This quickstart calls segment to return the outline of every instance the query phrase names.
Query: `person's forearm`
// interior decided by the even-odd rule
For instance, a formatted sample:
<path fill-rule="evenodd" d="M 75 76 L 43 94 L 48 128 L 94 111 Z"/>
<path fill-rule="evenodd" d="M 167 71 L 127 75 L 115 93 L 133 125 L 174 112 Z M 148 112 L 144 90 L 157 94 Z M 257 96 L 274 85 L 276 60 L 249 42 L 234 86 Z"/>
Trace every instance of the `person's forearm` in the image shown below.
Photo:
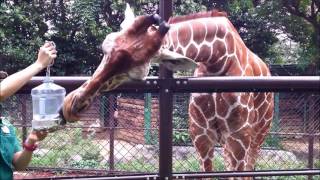
<path fill-rule="evenodd" d="M 40 66 L 42 65 L 38 63 L 35 63 L 16 73 L 11 75 L 2 81 L 1 80 L 0 89 L 0 101 L 2 101 L 13 94 L 28 82 L 32 77 L 33 76 L 40 72 L 44 67 Z"/>
<path fill-rule="evenodd" d="M 23 151 L 20 151 L 14 154 L 13 163 L 14 169 L 18 171 L 22 171 L 26 169 L 28 165 L 31 160 L 32 156 L 32 151 L 25 150 L 21 150 Z"/>

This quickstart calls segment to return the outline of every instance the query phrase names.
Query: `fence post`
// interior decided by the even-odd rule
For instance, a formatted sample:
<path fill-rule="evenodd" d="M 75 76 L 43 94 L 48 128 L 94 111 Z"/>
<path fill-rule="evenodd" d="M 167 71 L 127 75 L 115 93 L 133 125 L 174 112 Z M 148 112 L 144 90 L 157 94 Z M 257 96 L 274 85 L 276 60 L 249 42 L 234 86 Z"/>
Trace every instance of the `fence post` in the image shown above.
<path fill-rule="evenodd" d="M 21 108 L 22 122 L 22 142 L 25 142 L 27 137 L 27 128 L 26 130 L 27 123 L 26 118 L 27 120 L 27 100 L 26 95 L 22 95 L 22 101 L 21 99 L 22 103 L 21 106 L 22 110 Z"/>
<path fill-rule="evenodd" d="M 311 108 L 316 107 L 313 103 L 313 99 L 312 95 L 308 94 L 308 97 L 305 99 L 306 103 L 306 109 L 305 107 L 306 113 L 306 119 L 305 119 L 307 124 L 306 124 L 305 128 L 308 133 L 308 167 L 309 169 L 313 169 L 314 161 L 314 133 L 315 135 L 314 129 L 313 129 L 311 120 L 312 116 L 310 113 L 311 113 L 313 109 Z M 309 180 L 312 180 L 314 176 L 310 175 L 308 177 Z"/>
<path fill-rule="evenodd" d="M 173 127 L 172 123 L 173 103 L 173 95 L 172 90 L 168 82 L 163 83 L 165 79 L 172 79 L 173 75 L 173 72 L 168 70 L 164 65 L 160 65 L 160 72 L 159 76 L 161 80 L 161 85 L 159 95 L 160 126 L 159 129 L 160 130 L 159 137 L 159 144 L 160 148 L 159 159 L 159 173 L 160 179 L 172 179 L 172 135 Z M 172 0 L 160 0 L 159 7 L 160 16 L 167 21 L 172 14 Z"/>
<path fill-rule="evenodd" d="M 308 137 L 308 167 L 309 169 L 313 169 L 314 160 L 314 156 L 313 153 L 314 155 L 313 149 L 314 151 L 314 134 L 309 134 Z M 308 177 L 309 180 L 312 180 L 313 178 L 312 174 L 311 176 L 310 174 Z"/>
<path fill-rule="evenodd" d="M 114 142 L 115 124 L 114 114 L 115 110 L 116 99 L 115 95 L 111 94 L 108 94 L 106 100 L 106 106 L 108 109 L 106 114 L 105 112 L 105 121 L 109 121 L 108 130 L 109 128 L 109 142 L 110 140 L 109 147 L 110 150 L 109 155 L 109 169 L 111 172 L 114 171 Z"/>
<path fill-rule="evenodd" d="M 146 144 L 150 144 L 152 143 L 151 140 L 151 110 L 152 102 L 151 93 L 145 93 L 145 98 L 144 102 L 145 106 L 144 111 L 144 134 L 145 142 Z"/>
<path fill-rule="evenodd" d="M 279 94 L 277 91 L 275 94 L 274 92 L 274 115 L 273 119 L 272 128 L 271 126 L 272 131 L 277 132 L 279 131 L 280 127 L 279 128 L 280 124 L 280 114 L 279 105 L 280 101 Z"/>

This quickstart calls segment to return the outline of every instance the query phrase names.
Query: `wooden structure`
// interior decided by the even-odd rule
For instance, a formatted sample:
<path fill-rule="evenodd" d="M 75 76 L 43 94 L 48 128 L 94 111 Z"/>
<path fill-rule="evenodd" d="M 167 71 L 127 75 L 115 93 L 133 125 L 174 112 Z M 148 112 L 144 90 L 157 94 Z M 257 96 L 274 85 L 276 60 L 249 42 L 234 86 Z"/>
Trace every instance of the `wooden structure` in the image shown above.
<path fill-rule="evenodd" d="M 158 130 L 159 116 L 158 118 L 159 110 L 159 103 L 157 99 L 151 99 L 151 95 L 146 95 L 145 99 L 123 98 L 117 98 L 117 110 L 116 125 L 115 138 L 135 143 L 144 144 L 148 144 L 155 140 L 158 141 Z"/>

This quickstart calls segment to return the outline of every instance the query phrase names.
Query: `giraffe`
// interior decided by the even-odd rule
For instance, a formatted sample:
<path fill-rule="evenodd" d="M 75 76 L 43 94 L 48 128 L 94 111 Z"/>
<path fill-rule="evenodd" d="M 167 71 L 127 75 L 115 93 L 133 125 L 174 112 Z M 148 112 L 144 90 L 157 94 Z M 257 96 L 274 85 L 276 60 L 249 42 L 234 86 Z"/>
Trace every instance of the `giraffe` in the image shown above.
<path fill-rule="evenodd" d="M 214 146 L 219 143 L 223 148 L 223 154 L 227 170 L 234 171 L 245 171 L 253 170 L 256 159 L 261 146 L 270 128 L 273 115 L 273 93 L 234 92 L 232 93 L 192 93 L 189 106 L 189 132 L 193 143 L 201 160 L 201 168 L 205 171 L 213 171 L 212 161 L 214 153 Z M 233 25 L 227 18 L 226 13 L 214 10 L 207 12 L 203 12 L 185 16 L 173 17 L 169 19 L 170 29 L 160 50 L 170 50 L 192 59 L 198 64 L 194 72 L 194 77 L 215 76 L 271 76 L 270 72 L 267 66 L 260 58 L 247 48 Z M 152 58 L 160 58 L 156 56 Z"/>
<path fill-rule="evenodd" d="M 253 170 L 256 159 L 261 145 L 270 129 L 273 113 L 274 102 L 273 101 L 273 93 L 234 92 L 236 93 L 192 93 L 189 106 L 189 130 L 193 144 L 194 144 L 201 160 L 201 168 L 205 171 L 212 171 L 212 161 L 214 153 L 214 147 L 217 143 L 221 144 L 224 150 L 224 157 L 227 170 Z M 169 19 L 170 29 L 164 40 L 163 44 L 158 53 L 152 59 L 153 62 L 160 62 L 164 57 L 162 52 L 169 50 L 180 54 L 194 60 L 198 64 L 193 75 L 197 77 L 212 76 L 271 76 L 270 72 L 267 66 L 260 58 L 247 48 L 237 31 L 227 17 L 226 13 L 213 10 L 208 12 L 203 12 L 185 16 L 173 17 Z M 164 61 L 168 68 L 174 69 L 174 66 L 182 62 L 172 61 Z"/>
<path fill-rule="evenodd" d="M 105 56 L 92 78 L 66 97 L 63 109 L 63 115 L 68 122 L 78 120 L 77 114 L 87 107 L 99 91 L 113 89 L 125 81 L 132 79 L 141 79 L 146 76 L 151 61 L 157 63 L 162 63 L 172 70 L 195 68 L 194 76 L 198 77 L 211 76 L 270 76 L 270 72 L 267 66 L 260 58 L 247 48 L 235 28 L 223 12 L 213 10 L 185 16 L 174 17 L 169 19 L 170 31 L 164 22 L 157 28 L 149 24 L 148 28 L 136 25 L 143 19 L 149 19 L 144 16 L 133 18 L 133 13 L 126 12 L 126 19 L 122 25 L 123 30 L 118 33 L 108 35 L 103 45 Z M 235 92 L 231 93 L 192 93 L 189 106 L 189 130 L 191 138 L 200 158 L 202 171 L 213 171 L 212 161 L 214 153 L 214 146 L 219 143 L 223 148 L 225 163 L 227 170 L 253 170 L 260 147 L 269 131 L 273 114 L 273 94 L 265 92 L 258 93 L 250 92 Z M 158 41 L 144 40 L 145 36 L 150 31 L 162 32 Z M 152 53 L 146 54 L 143 50 L 153 44 L 149 43 L 158 43 L 156 47 L 152 49 Z M 117 55 L 117 51 L 126 49 L 127 53 L 124 57 Z M 136 65 L 131 65 L 133 61 L 140 59 L 140 63 Z M 156 18 L 156 22 L 160 24 L 161 20 Z M 132 78 L 131 73 L 139 76 Z M 122 69 L 127 66 L 131 68 Z"/>

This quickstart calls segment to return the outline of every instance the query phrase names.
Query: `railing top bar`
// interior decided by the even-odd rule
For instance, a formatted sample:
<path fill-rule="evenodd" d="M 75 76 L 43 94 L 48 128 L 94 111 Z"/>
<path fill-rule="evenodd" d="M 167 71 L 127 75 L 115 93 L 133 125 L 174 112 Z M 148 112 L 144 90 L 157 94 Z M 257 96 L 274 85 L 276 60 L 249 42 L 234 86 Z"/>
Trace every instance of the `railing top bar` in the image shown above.
<path fill-rule="evenodd" d="M 233 80 L 260 79 L 267 79 L 286 80 L 316 80 L 320 81 L 320 76 L 224 76 L 204 77 L 197 77 L 187 76 L 183 76 L 181 77 L 177 77 L 174 79 L 186 79 L 186 78 L 195 80 L 199 79 L 206 80 L 216 80 L 214 79 L 221 80 L 225 79 L 228 80 Z M 91 76 L 53 76 L 49 77 L 52 78 L 54 80 L 87 80 L 91 78 Z M 45 76 L 35 76 L 30 80 L 33 81 L 39 81 L 44 80 Z M 154 80 L 159 79 L 158 76 L 149 76 L 145 79 L 148 80 Z"/>
<path fill-rule="evenodd" d="M 256 177 L 275 176 L 284 176 L 303 175 L 318 175 L 320 171 L 319 169 L 303 169 L 299 170 L 276 170 L 256 171 L 244 171 L 224 172 L 204 172 L 194 173 L 190 172 L 184 173 L 174 173 L 173 176 L 176 177 L 183 178 L 181 179 L 188 178 L 199 178 L 218 177 L 247 177 L 245 176 Z"/>
<path fill-rule="evenodd" d="M 215 77 L 187 77 L 188 79 L 193 80 L 268 80 L 291 81 L 320 81 L 320 76 L 219 76 Z"/>
<path fill-rule="evenodd" d="M 259 77 L 245 77 L 233 76 L 231 77 L 182 77 L 171 79 L 160 79 L 157 77 L 149 77 L 142 81 L 133 81 L 125 83 L 112 92 L 117 93 L 121 92 L 126 93 L 141 93 L 146 92 L 155 93 L 159 92 L 160 87 L 164 84 L 175 93 L 206 92 L 257 92 L 262 91 L 267 92 L 296 91 L 315 92 L 320 91 L 320 76 L 281 76 Z M 69 91 L 71 91 L 79 87 L 87 80 L 92 77 L 86 76 L 71 76 L 67 77 L 57 76 L 53 76 L 52 78 L 54 82 L 64 87 Z M 45 77 L 34 77 L 17 93 L 29 93 L 32 88 L 42 83 L 42 82 Z"/>
<path fill-rule="evenodd" d="M 218 76 L 220 77 L 180 77 L 172 79 L 174 81 L 186 80 L 195 82 L 196 81 L 203 81 L 201 82 L 210 81 L 244 81 L 242 82 L 249 81 L 255 81 L 276 82 L 286 81 L 289 82 L 302 82 L 311 81 L 320 84 L 320 76 L 268 76 L 270 77 L 262 76 L 248 76 L 244 77 L 238 76 L 226 76 L 222 77 Z M 58 83 L 62 83 L 64 84 L 69 83 L 76 84 L 83 83 L 91 78 L 90 76 L 54 76 L 50 78 L 52 79 Z M 134 81 L 126 83 L 124 84 L 140 83 L 138 84 L 145 83 L 146 83 L 151 80 L 152 81 L 156 81 L 161 80 L 163 79 L 159 79 L 156 75 L 151 77 L 147 77 L 144 81 Z M 38 77 L 34 77 L 30 80 L 28 84 L 41 83 L 44 79 L 46 77 L 39 76 Z"/>

